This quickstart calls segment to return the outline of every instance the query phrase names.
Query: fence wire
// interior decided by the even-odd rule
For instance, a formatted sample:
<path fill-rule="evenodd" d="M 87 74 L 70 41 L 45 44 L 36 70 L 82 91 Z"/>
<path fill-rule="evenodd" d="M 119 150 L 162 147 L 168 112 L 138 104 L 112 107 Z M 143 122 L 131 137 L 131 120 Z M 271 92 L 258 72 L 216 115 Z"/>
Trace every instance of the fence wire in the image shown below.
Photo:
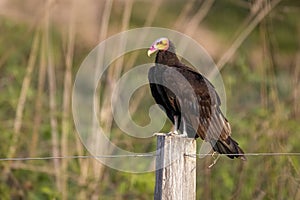
<path fill-rule="evenodd" d="M 4 158 L 0 158 L 0 161 L 19 161 L 40 160 L 44 160 L 65 159 L 87 159 L 94 158 L 92 159 L 103 158 L 114 158 L 135 157 L 154 157 L 158 156 L 155 154 L 149 153 L 146 153 L 142 154 L 134 154 L 114 155 L 99 155 L 95 156 L 91 155 L 84 155 L 64 156 L 58 156 L 38 157 L 24 157 Z M 253 156 L 300 156 L 300 152 L 261 152 L 255 153 L 247 153 L 243 154 L 244 156 L 248 157 Z M 206 156 L 213 156 L 217 154 L 211 153 L 207 154 L 184 154 L 184 156 L 194 157 L 198 158 Z M 237 156 L 242 155 L 242 154 L 218 154 L 216 155 L 225 156 Z"/>

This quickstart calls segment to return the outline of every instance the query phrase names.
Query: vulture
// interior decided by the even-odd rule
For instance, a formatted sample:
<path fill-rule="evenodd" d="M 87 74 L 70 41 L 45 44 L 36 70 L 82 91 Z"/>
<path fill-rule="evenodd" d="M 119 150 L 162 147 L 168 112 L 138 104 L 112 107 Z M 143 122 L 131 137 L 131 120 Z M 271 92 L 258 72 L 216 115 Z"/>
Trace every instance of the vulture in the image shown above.
<path fill-rule="evenodd" d="M 231 129 L 228 121 L 221 111 L 220 106 L 221 104 L 220 99 L 212 83 L 202 75 L 180 61 L 176 54 L 174 44 L 167 38 L 163 37 L 158 39 L 152 44 L 147 53 L 149 57 L 154 53 L 156 53 L 155 65 L 149 69 L 148 76 L 151 92 L 154 99 L 159 106 L 165 113 L 174 126 L 173 134 L 182 134 L 183 137 L 189 137 L 197 139 L 199 137 L 209 143 L 212 147 L 214 151 L 221 154 L 225 154 L 232 159 L 236 157 L 246 161 L 243 150 L 239 147 L 237 142 L 231 136 Z"/>

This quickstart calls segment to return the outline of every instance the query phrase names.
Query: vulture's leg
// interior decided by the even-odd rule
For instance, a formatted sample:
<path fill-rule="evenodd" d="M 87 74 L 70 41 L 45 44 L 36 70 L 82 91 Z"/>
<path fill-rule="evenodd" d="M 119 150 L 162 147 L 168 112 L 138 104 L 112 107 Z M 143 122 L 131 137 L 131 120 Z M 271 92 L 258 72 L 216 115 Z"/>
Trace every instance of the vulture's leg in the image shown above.
<path fill-rule="evenodd" d="M 183 130 L 182 137 L 188 137 L 187 132 L 186 126 L 186 122 L 184 117 L 182 117 L 183 126 Z"/>
<path fill-rule="evenodd" d="M 213 163 L 208 166 L 208 168 L 212 168 L 217 162 L 220 156 L 220 154 L 219 153 L 214 151 L 212 155 L 213 161 Z M 214 155 L 218 154 L 217 155 L 217 156 Z"/>
<path fill-rule="evenodd" d="M 178 116 L 176 115 L 174 115 L 174 129 L 173 133 L 178 135 L 179 134 L 178 131 Z"/>

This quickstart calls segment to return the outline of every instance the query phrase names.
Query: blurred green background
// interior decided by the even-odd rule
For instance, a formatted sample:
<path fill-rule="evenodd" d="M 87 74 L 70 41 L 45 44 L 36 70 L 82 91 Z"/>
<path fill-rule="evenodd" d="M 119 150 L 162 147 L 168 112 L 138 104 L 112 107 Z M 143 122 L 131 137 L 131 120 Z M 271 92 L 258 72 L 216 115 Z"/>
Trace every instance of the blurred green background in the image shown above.
<path fill-rule="evenodd" d="M 299 20 L 300 2 L 295 0 L 241 0 L 209 1 L 191 0 L 187 1 L 147 0 L 89 0 L 85 1 L 55 0 L 42 1 L 38 0 L 1 0 L 0 5 L 0 152 L 0 158 L 88 155 L 78 137 L 72 120 L 71 105 L 72 85 L 77 71 L 82 61 L 97 44 L 112 35 L 128 29 L 147 26 L 164 27 L 184 33 L 193 38 L 207 50 L 219 67 L 225 85 L 227 100 L 227 116 L 231 124 L 233 136 L 247 153 L 270 152 L 300 152 L 300 107 L 299 103 L 300 93 L 300 25 Z M 122 172 L 107 167 L 90 158 L 88 159 L 70 159 L 11 161 L 0 160 L 2 174 L 0 181 L 0 199 L 153 199 L 155 173 L 134 174 Z M 206 168 L 211 162 L 211 158 L 197 159 L 197 199 L 300 199 L 300 156 L 248 156 L 248 161 L 232 160 L 222 157 L 212 169 Z M 108 108 L 110 100 L 104 97 L 111 95 L 110 84 L 114 84 L 123 73 L 137 64 L 151 62 L 153 58 L 146 58 L 146 53 L 127 55 L 118 65 L 122 68 L 110 67 L 99 89 L 101 103 L 99 121 L 117 146 L 138 152 L 148 152 L 155 149 L 155 138 L 137 139 L 125 135 L 116 125 Z M 154 102 L 146 86 L 136 92 L 131 102 L 131 112 L 137 124 L 149 124 L 148 109 Z M 168 121 L 162 131 L 168 132 L 172 126 Z"/>

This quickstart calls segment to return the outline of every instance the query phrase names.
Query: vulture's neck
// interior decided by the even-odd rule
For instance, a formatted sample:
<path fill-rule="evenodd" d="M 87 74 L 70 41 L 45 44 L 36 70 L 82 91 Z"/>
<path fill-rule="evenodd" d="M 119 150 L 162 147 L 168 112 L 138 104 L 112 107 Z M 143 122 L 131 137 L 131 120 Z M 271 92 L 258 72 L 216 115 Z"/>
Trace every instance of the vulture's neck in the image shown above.
<path fill-rule="evenodd" d="M 180 64 L 180 62 L 178 58 L 175 53 L 168 51 L 159 50 L 156 56 L 155 64 L 156 63 L 164 65 L 171 66 L 172 66 Z"/>

